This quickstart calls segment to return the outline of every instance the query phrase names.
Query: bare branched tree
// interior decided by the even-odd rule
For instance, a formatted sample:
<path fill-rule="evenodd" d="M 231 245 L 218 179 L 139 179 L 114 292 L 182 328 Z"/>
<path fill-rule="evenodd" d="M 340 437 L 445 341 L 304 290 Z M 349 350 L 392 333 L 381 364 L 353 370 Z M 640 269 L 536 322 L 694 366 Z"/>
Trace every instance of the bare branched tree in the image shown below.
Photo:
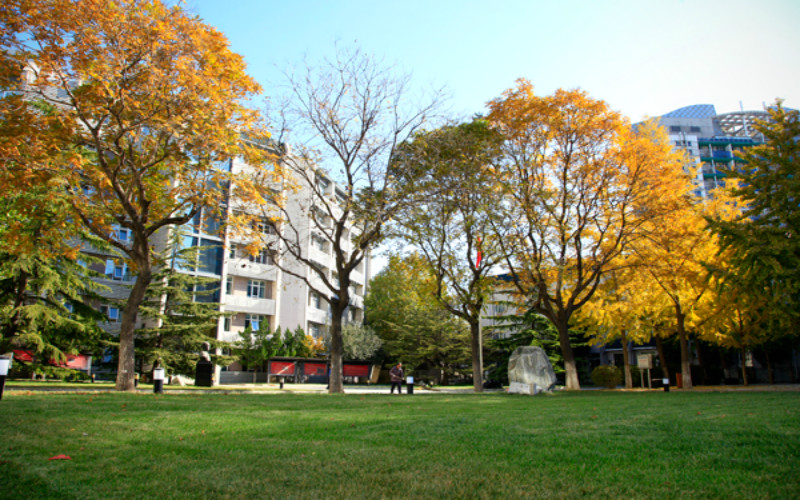
<path fill-rule="evenodd" d="M 266 215 L 276 220 L 277 235 L 272 245 L 279 254 L 276 264 L 283 272 L 305 283 L 309 288 L 327 299 L 331 309 L 331 374 L 330 393 L 342 392 L 342 323 L 352 299 L 353 273 L 364 273 L 364 261 L 370 251 L 382 238 L 385 225 L 401 207 L 413 201 L 413 196 L 393 169 L 392 159 L 398 146 L 428 122 L 440 105 L 442 93 L 437 91 L 417 101 L 409 86 L 409 75 L 401 75 L 358 49 L 338 50 L 335 59 L 327 59 L 319 65 L 306 65 L 301 73 L 286 73 L 290 94 L 285 103 L 272 113 L 277 141 L 281 150 L 281 163 L 295 192 L 284 206 L 274 205 Z M 314 258 L 313 244 L 332 256 L 330 270 Z"/>

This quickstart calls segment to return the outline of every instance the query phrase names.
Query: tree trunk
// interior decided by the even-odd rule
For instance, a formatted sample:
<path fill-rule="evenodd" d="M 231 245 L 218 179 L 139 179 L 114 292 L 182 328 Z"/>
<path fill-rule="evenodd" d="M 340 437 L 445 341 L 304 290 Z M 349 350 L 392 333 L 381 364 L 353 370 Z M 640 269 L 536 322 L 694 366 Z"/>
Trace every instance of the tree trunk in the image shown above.
<path fill-rule="evenodd" d="M 676 309 L 677 329 L 679 338 L 681 354 L 681 364 L 682 388 L 691 389 L 692 387 L 690 360 L 687 334 L 685 330 L 685 315 L 681 310 L 680 306 L 676 304 Z"/>
<path fill-rule="evenodd" d="M 766 361 L 768 373 L 768 382 L 770 385 L 774 385 L 774 372 L 773 367 L 769 353 L 769 351 L 765 348 L 764 350 Z"/>
<path fill-rule="evenodd" d="M 334 301 L 332 304 L 331 341 L 330 364 L 329 389 L 329 394 L 339 393 L 343 393 L 343 350 L 342 327 L 342 317 L 344 312 L 344 308 L 340 306 L 341 301 Z"/>
<path fill-rule="evenodd" d="M 741 350 L 741 367 L 743 379 L 743 385 L 747 386 L 749 383 L 747 374 L 746 363 L 746 352 L 744 347 L 743 347 L 739 350 Z"/>
<path fill-rule="evenodd" d="M 623 349 L 623 359 L 624 369 L 625 385 L 626 389 L 632 389 L 633 382 L 632 381 L 632 377 L 630 365 L 630 360 L 629 349 L 626 331 L 623 329 L 621 332 L 621 342 Z"/>
<path fill-rule="evenodd" d="M 115 389 L 119 391 L 126 391 L 135 392 L 135 356 L 134 343 L 136 321 L 139 307 L 145 298 L 145 294 L 152 280 L 152 274 L 150 263 L 137 263 L 140 271 L 132 288 L 123 312 L 119 338 L 119 351 L 118 370 Z"/>
<path fill-rule="evenodd" d="M 580 385 L 574 353 L 569 338 L 568 321 L 558 321 L 557 328 L 559 332 L 559 342 L 565 367 L 565 382 L 567 390 L 580 390 Z"/>
<path fill-rule="evenodd" d="M 663 347 L 663 343 L 661 337 L 657 336 L 655 338 L 657 351 L 662 372 L 662 379 L 669 379 L 669 373 L 666 359 Z"/>
<path fill-rule="evenodd" d="M 483 385 L 481 366 L 481 346 L 480 337 L 481 333 L 480 328 L 479 319 L 476 321 L 474 320 L 470 322 L 471 336 L 472 363 L 473 367 L 473 382 L 474 392 L 478 393 L 483 392 L 482 384 Z"/>

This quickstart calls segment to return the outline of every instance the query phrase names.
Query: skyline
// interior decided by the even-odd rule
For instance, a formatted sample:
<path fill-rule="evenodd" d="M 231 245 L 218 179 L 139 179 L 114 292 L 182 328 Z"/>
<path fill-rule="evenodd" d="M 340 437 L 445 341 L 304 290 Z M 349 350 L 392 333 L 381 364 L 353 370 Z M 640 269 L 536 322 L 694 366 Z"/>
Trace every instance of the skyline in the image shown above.
<path fill-rule="evenodd" d="M 284 76 L 279 71 L 302 63 L 305 56 L 312 63 L 333 53 L 334 44 L 353 45 L 413 76 L 411 83 L 416 89 L 444 85 L 451 96 L 452 115 L 461 119 L 485 111 L 484 104 L 515 84 L 516 78 L 528 78 L 539 95 L 549 95 L 559 88 L 580 88 L 636 122 L 692 104 L 714 104 L 718 113 L 760 109 L 781 97 L 787 107 L 800 108 L 800 65 L 795 54 L 800 47 L 800 2 L 773 0 L 763 2 L 704 0 L 689 0 L 587 2 L 501 1 L 488 10 L 483 2 L 446 0 L 426 3 L 416 0 L 400 3 L 354 0 L 334 2 L 303 0 L 296 2 L 188 0 L 184 6 L 227 35 L 233 50 L 243 55 L 248 64 L 248 73 L 262 85 L 264 96 L 277 95 Z"/>

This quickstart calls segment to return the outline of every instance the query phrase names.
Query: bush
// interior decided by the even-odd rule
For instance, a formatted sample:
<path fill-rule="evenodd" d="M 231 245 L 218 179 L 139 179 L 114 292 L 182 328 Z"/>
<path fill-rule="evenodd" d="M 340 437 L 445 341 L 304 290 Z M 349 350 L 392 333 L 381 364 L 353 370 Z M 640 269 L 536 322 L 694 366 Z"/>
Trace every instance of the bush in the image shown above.
<path fill-rule="evenodd" d="M 614 366 L 608 365 L 599 365 L 591 372 L 591 379 L 596 386 L 603 386 L 612 389 L 621 383 L 622 379 L 622 373 L 620 369 Z"/>

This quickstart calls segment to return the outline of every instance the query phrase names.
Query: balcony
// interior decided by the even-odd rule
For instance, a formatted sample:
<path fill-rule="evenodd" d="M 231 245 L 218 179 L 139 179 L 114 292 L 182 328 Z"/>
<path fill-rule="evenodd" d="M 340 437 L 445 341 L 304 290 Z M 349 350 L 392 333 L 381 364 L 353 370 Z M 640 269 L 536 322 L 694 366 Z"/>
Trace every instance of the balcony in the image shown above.
<path fill-rule="evenodd" d="M 226 268 L 227 274 L 242 277 L 272 281 L 277 281 L 277 267 L 270 265 L 251 262 L 247 259 L 232 259 L 227 261 Z"/>
<path fill-rule="evenodd" d="M 267 299 L 253 298 L 242 295 L 224 295 L 223 300 L 222 307 L 224 311 L 228 312 L 232 311 L 275 316 L 276 308 L 275 301 L 271 299 Z"/>

